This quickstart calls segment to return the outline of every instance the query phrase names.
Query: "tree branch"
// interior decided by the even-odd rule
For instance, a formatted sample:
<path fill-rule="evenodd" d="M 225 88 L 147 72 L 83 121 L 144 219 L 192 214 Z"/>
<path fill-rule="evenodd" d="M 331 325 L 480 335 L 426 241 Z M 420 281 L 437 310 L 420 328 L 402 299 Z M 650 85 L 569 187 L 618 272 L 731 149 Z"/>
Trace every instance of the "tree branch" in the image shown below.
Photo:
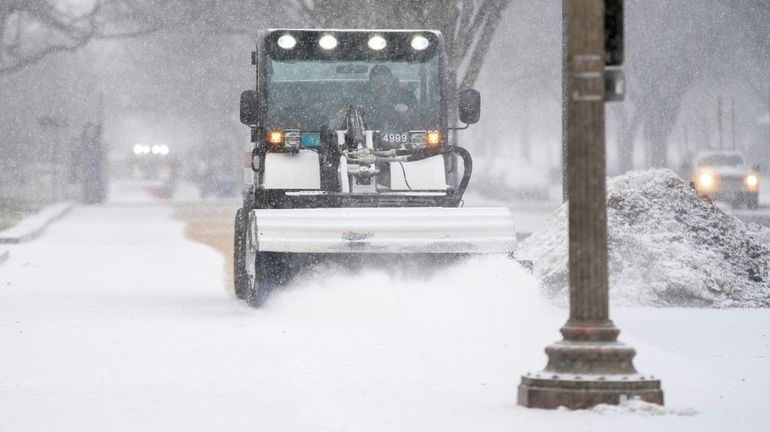
<path fill-rule="evenodd" d="M 496 1 L 493 9 L 489 13 L 469 61 L 468 66 L 462 79 L 459 88 L 471 88 L 478 78 L 485 57 L 490 47 L 496 29 L 501 19 L 503 9 L 508 5 L 508 0 Z"/>
<path fill-rule="evenodd" d="M 82 47 L 89 42 L 90 39 L 84 38 L 72 45 L 58 45 L 50 46 L 13 63 L 8 66 L 0 67 L 0 75 L 12 73 L 39 62 L 40 61 L 50 55 L 59 52 L 74 51 Z"/>

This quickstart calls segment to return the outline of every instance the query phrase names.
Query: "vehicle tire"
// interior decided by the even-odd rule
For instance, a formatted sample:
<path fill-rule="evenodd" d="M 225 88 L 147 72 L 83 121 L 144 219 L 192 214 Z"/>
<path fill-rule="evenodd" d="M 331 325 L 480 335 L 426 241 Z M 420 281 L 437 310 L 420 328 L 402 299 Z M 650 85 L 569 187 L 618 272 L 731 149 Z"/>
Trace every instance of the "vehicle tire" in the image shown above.
<path fill-rule="evenodd" d="M 244 208 L 237 209 L 234 224 L 234 238 L 233 275 L 234 291 L 237 298 L 242 299 L 246 299 L 246 292 L 249 281 L 246 266 L 246 243 L 245 239 L 246 229 L 246 221 L 244 215 Z"/>
<path fill-rule="evenodd" d="M 244 221 L 245 227 L 245 251 L 244 255 L 246 272 L 245 299 L 250 306 L 257 308 L 262 306 L 276 286 L 283 285 L 288 279 L 288 268 L 285 254 L 273 252 L 259 251 L 256 239 L 256 222 L 250 219 Z"/>
<path fill-rule="evenodd" d="M 283 280 L 282 276 L 285 272 L 285 263 L 280 254 L 272 252 L 257 252 L 254 258 L 254 274 L 249 274 L 246 292 L 246 300 L 249 305 L 255 308 L 261 307 L 267 299 L 275 287 L 281 285 Z"/>

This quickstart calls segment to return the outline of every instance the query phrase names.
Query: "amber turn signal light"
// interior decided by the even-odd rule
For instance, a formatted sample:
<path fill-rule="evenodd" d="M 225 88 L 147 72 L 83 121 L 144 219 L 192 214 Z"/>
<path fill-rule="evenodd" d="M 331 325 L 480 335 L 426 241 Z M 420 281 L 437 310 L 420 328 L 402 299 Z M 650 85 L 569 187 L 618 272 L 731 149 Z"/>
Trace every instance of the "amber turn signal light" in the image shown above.
<path fill-rule="evenodd" d="M 441 143 L 441 136 L 440 132 L 436 130 L 427 131 L 426 136 L 426 146 L 430 148 L 438 147 Z"/>
<path fill-rule="evenodd" d="M 284 142 L 284 132 L 281 130 L 270 130 L 267 135 L 267 139 L 268 143 L 275 146 L 282 145 Z"/>

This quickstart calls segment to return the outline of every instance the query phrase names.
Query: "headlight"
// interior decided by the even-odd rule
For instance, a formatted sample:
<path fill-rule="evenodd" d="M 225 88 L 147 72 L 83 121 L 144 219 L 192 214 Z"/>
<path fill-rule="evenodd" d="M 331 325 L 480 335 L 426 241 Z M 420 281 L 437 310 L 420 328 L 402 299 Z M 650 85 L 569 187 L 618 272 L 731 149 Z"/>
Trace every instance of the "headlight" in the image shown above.
<path fill-rule="evenodd" d="M 426 141 L 426 131 L 410 131 L 410 143 L 413 148 L 424 148 Z"/>
<path fill-rule="evenodd" d="M 289 34 L 284 34 L 278 38 L 277 43 L 280 48 L 287 50 L 294 48 L 296 45 L 297 41 L 295 37 Z"/>
<path fill-rule="evenodd" d="M 757 186 L 759 182 L 759 180 L 757 176 L 752 174 L 753 175 L 748 175 L 745 179 L 745 184 L 750 187 L 752 187 L 752 188 Z"/>
<path fill-rule="evenodd" d="M 328 34 L 321 37 L 318 42 L 320 47 L 326 50 L 330 50 L 335 48 L 337 46 L 338 42 L 338 40 L 332 35 Z"/>
<path fill-rule="evenodd" d="M 384 37 L 383 37 L 379 35 L 373 35 L 368 41 L 368 46 L 373 50 L 378 51 L 383 49 L 387 46 L 387 42 Z"/>
<path fill-rule="evenodd" d="M 699 183 L 702 187 L 709 188 L 713 186 L 715 182 L 715 178 L 713 174 L 709 173 L 703 173 L 699 175 L 698 180 Z"/>
<path fill-rule="evenodd" d="M 442 141 L 441 133 L 437 130 L 429 130 L 427 131 L 410 131 L 409 134 L 410 135 L 409 142 L 413 148 L 436 148 L 440 146 Z M 399 142 L 397 139 L 395 142 Z"/>
<path fill-rule="evenodd" d="M 301 138 L 302 134 L 301 134 L 300 130 L 292 129 L 288 129 L 284 131 L 284 143 L 286 147 L 297 149 L 301 146 Z"/>
<path fill-rule="evenodd" d="M 441 135 L 439 131 L 435 130 L 431 130 L 426 133 L 426 144 L 428 148 L 434 148 L 440 146 L 441 142 Z"/>
<path fill-rule="evenodd" d="M 427 49 L 430 44 L 429 40 L 425 37 L 421 35 L 417 35 L 413 39 L 412 38 L 411 45 L 414 50 L 421 51 Z"/>

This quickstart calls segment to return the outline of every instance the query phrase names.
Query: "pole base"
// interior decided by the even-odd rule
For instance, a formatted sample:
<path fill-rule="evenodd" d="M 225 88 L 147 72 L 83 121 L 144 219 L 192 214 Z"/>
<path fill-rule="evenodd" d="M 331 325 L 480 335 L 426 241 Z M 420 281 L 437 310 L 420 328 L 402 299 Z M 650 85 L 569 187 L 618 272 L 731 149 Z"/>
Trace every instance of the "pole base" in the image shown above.
<path fill-rule="evenodd" d="M 632 399 L 640 399 L 647 402 L 663 405 L 664 397 L 660 380 L 636 374 L 632 375 L 592 375 L 556 374 L 547 371 L 523 376 L 518 391 L 518 404 L 530 408 L 555 409 L 561 407 L 565 407 L 569 409 L 585 409 L 593 407 L 599 404 L 606 404 L 619 405 L 623 400 Z"/>
<path fill-rule="evenodd" d="M 664 399 L 660 380 L 638 373 L 633 364 L 635 349 L 617 341 L 619 330 L 608 320 L 594 322 L 569 321 L 561 330 L 565 340 L 556 342 L 547 347 L 548 362 L 544 371 L 523 376 L 518 391 L 518 405 L 535 408 L 554 409 L 562 406 L 571 409 L 581 409 L 590 408 L 599 404 L 609 404 L 616 405 L 627 399 L 640 399 L 647 402 L 663 405 Z"/>

